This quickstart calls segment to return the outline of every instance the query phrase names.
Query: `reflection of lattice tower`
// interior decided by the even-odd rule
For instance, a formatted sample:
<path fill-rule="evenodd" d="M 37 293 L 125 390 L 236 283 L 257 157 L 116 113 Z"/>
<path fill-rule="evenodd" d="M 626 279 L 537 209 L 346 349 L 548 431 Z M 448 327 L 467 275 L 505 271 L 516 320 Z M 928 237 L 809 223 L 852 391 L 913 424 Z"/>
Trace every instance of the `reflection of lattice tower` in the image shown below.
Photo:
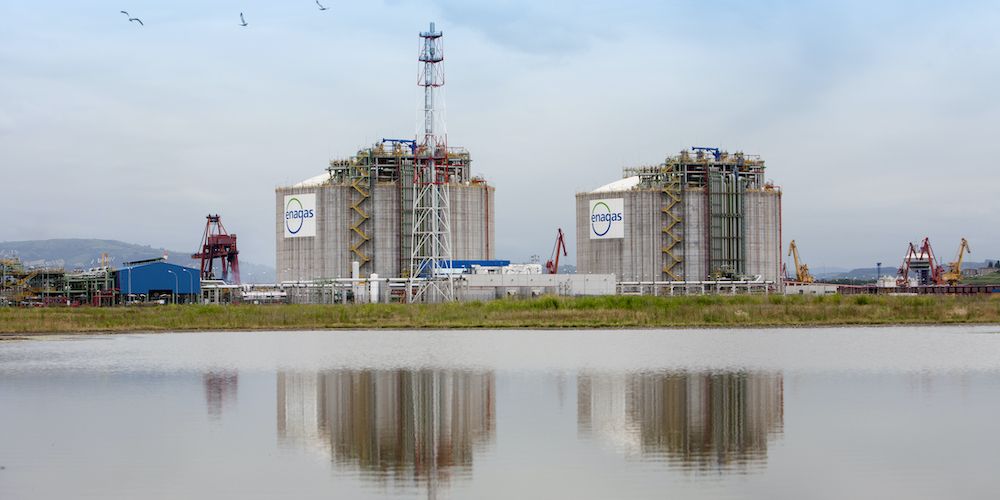
<path fill-rule="evenodd" d="M 451 244 L 448 155 L 447 138 L 444 128 L 443 114 L 437 109 L 435 100 L 439 87 L 444 86 L 442 38 L 443 33 L 435 30 L 435 26 L 432 22 L 428 31 L 420 34 L 422 41 L 419 57 L 421 72 L 418 85 L 424 88 L 424 114 L 423 137 L 417 136 L 418 147 L 415 152 L 411 246 L 410 277 L 409 297 L 411 301 L 422 298 L 433 301 L 454 299 L 454 288 L 450 272 L 452 255 Z M 414 287 L 416 278 L 427 278 L 426 285 Z"/>

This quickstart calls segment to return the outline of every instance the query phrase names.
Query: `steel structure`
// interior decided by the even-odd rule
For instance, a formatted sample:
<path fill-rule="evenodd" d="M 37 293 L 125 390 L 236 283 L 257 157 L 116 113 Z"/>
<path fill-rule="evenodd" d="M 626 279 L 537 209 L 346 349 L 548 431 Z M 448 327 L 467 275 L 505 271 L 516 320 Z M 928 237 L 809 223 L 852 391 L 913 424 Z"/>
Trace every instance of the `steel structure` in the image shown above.
<path fill-rule="evenodd" d="M 207 221 L 205 227 L 199 253 L 195 253 L 190 257 L 200 260 L 200 275 L 202 279 L 215 279 L 213 265 L 216 258 L 220 259 L 221 277 L 223 281 L 230 282 L 230 269 L 232 273 L 232 283 L 239 284 L 240 280 L 237 243 L 237 237 L 235 233 L 228 233 L 222 223 L 219 214 L 206 216 Z"/>
<path fill-rule="evenodd" d="M 417 84 L 424 88 L 424 119 L 422 137 L 416 148 L 413 184 L 410 272 L 409 301 L 415 301 L 426 295 L 425 299 L 449 301 L 454 300 L 454 285 L 450 271 L 452 257 L 449 184 L 452 173 L 448 166 L 447 134 L 444 128 L 444 116 L 437 108 L 436 100 L 439 88 L 444 85 L 442 32 L 436 30 L 432 21 L 428 31 L 420 33 L 422 43 L 419 58 L 422 67 L 421 77 Z M 417 286 L 416 278 L 425 278 L 424 286 Z"/>
<path fill-rule="evenodd" d="M 919 247 L 910 242 L 903 263 L 898 271 L 897 286 L 910 286 L 911 273 L 919 286 L 944 285 L 944 268 L 940 266 L 931 246 L 929 238 L 925 238 Z"/>

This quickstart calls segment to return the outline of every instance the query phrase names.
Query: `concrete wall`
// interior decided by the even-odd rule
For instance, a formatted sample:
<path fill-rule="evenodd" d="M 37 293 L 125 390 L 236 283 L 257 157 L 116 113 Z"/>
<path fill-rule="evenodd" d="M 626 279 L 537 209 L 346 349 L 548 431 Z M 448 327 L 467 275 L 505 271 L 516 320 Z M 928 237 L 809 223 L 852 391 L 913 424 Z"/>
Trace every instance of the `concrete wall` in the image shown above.
<path fill-rule="evenodd" d="M 350 209 L 353 193 L 351 186 L 327 184 L 322 186 L 276 188 L 275 193 L 276 267 L 277 281 L 308 280 L 350 277 L 352 261 L 358 259 L 350 250 L 353 232 L 349 229 L 356 214 Z M 495 250 L 494 189 L 484 184 L 450 185 L 453 258 L 470 260 L 493 259 Z M 408 271 L 409 255 L 403 255 L 401 245 L 409 246 L 410 234 L 401 234 L 401 199 L 399 186 L 395 184 L 380 184 L 373 190 L 368 212 L 371 217 L 367 224 L 367 233 L 373 238 L 365 250 L 373 259 L 368 274 L 375 273 L 382 277 L 392 278 L 401 276 L 401 265 Z M 316 193 L 316 237 L 284 238 L 284 195 Z"/>
<path fill-rule="evenodd" d="M 576 195 L 576 234 L 577 272 L 581 274 L 615 274 L 620 281 L 664 281 L 663 266 L 663 216 L 661 210 L 664 204 L 662 191 L 653 189 L 635 189 L 617 192 L 581 193 Z M 761 275 L 764 280 L 779 282 L 781 255 L 780 228 L 780 194 L 775 191 L 751 191 L 746 193 L 744 220 L 746 227 L 747 274 Z M 681 208 L 682 226 L 675 230 L 683 242 L 674 253 L 682 257 L 683 280 L 691 281 L 706 280 L 709 274 L 707 225 L 708 217 L 705 193 L 701 188 L 684 189 Z M 590 240 L 589 204 L 592 199 L 623 198 L 626 221 L 623 239 Z"/>

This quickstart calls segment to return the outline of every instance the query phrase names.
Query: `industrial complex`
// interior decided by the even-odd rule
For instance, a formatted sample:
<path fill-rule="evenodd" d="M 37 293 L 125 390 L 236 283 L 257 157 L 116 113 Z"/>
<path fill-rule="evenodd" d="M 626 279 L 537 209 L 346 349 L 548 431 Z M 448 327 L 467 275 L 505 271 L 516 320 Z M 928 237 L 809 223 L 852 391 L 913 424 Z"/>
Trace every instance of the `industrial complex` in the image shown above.
<path fill-rule="evenodd" d="M 792 273 L 783 265 L 782 189 L 766 177 L 765 161 L 760 156 L 710 147 L 692 147 L 665 158 L 660 164 L 626 167 L 621 178 L 575 197 L 576 273 L 560 273 L 559 258 L 568 254 L 562 229 L 558 230 L 551 261 L 516 265 L 496 254 L 495 187 L 474 170 L 471 151 L 448 144 L 440 92 L 444 82 L 442 33 L 432 24 L 420 34 L 419 63 L 423 119 L 415 138 L 384 138 L 346 157 L 330 160 L 320 174 L 292 185 L 275 187 L 275 284 L 241 284 L 236 234 L 227 232 L 219 215 L 207 215 L 201 243 L 191 257 L 200 261 L 200 270 L 152 259 L 112 267 L 106 255 L 96 268 L 72 271 L 45 267 L 27 268 L 15 258 L 0 260 L 0 305 L 106 305 L 179 302 L 332 303 L 476 300 L 545 295 L 646 295 L 776 293 L 994 293 L 996 287 L 961 284 L 963 256 L 971 251 L 963 238 L 956 260 L 941 266 L 928 240 L 910 245 L 895 276 L 883 277 L 879 263 L 877 284 L 856 286 L 817 283 L 791 240 L 787 255 L 795 259 Z"/>

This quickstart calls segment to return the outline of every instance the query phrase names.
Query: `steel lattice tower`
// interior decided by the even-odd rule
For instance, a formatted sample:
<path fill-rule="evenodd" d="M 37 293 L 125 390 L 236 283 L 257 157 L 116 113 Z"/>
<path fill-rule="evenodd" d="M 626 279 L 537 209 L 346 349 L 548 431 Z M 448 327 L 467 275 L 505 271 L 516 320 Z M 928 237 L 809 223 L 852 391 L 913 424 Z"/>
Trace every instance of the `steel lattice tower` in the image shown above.
<path fill-rule="evenodd" d="M 436 31 L 433 21 L 428 31 L 420 33 L 421 47 L 418 59 L 422 68 L 417 84 L 424 88 L 424 119 L 422 140 L 418 132 L 414 166 L 410 274 L 408 293 L 410 301 L 424 299 L 434 301 L 449 301 L 454 299 L 454 289 L 451 271 L 452 250 L 451 242 L 448 150 L 443 113 L 436 108 L 439 87 L 444 86 L 442 32 Z M 427 279 L 418 284 L 420 278 Z"/>

